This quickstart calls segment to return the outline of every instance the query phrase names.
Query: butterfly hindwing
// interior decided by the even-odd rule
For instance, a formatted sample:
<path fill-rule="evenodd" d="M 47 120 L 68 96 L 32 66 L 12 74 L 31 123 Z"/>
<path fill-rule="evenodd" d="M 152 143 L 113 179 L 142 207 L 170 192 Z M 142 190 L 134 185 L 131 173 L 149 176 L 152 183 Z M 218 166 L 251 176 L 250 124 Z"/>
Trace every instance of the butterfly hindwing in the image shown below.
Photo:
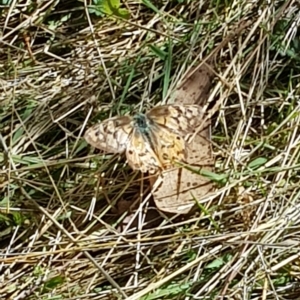
<path fill-rule="evenodd" d="M 159 160 L 161 165 L 165 168 L 173 165 L 175 161 L 182 161 L 185 159 L 186 155 L 185 143 L 184 138 L 175 132 L 171 131 L 166 127 L 155 123 L 155 125 L 151 132 L 151 136 L 152 146 Z"/>
<path fill-rule="evenodd" d="M 156 169 L 163 168 L 158 157 L 145 135 L 141 134 L 139 130 L 135 128 L 132 135 L 130 136 L 126 152 L 126 157 L 129 165 L 135 170 L 140 170 L 141 172 L 145 172 L 149 171 L 150 173 L 154 173 Z"/>

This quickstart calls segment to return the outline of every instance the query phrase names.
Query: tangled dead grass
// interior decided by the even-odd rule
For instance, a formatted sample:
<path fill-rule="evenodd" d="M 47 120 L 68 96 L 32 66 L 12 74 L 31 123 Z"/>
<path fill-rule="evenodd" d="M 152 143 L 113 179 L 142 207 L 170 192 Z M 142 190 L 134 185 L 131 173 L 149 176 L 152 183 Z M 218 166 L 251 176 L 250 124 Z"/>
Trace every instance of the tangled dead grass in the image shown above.
<path fill-rule="evenodd" d="M 299 13 L 297 1 L 244 2 L 192 1 L 128 1 L 122 4 L 130 14 L 128 21 L 117 16 L 97 16 L 85 6 L 86 2 L 52 0 L 38 3 L 12 1 L 9 7 L 1 6 L 2 48 L 0 53 L 1 73 L 0 115 L 1 161 L 1 238 L 0 293 L 2 299 L 200 299 L 206 297 L 213 299 L 290 299 L 300 292 L 299 277 L 299 112 Z M 193 61 L 197 64 L 208 56 L 240 20 L 252 21 L 239 37 L 229 42 L 215 57 L 213 67 L 217 74 L 209 99 L 210 103 L 218 100 L 221 105 L 212 122 L 212 140 L 216 157 L 215 178 L 218 184 L 214 197 L 200 200 L 199 212 L 187 218 L 160 213 L 150 202 L 147 211 L 138 209 L 140 195 L 149 192 L 139 173 L 130 171 L 121 157 L 90 152 L 82 136 L 88 125 L 112 115 L 148 109 L 160 101 L 167 101 L 171 92 Z M 133 215 L 130 226 L 125 223 L 131 211 Z M 127 202 L 133 199 L 137 203 L 128 209 Z"/>

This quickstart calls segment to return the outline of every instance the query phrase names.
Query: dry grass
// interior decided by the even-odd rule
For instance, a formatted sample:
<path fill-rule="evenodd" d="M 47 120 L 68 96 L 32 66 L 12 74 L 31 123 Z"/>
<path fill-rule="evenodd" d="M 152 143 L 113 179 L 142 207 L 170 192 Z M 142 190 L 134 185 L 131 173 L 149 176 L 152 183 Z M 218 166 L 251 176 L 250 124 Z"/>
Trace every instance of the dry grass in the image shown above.
<path fill-rule="evenodd" d="M 85 1 L 11 1 L 11 7 L 2 6 L 1 23 L 2 31 L 0 59 L 0 117 L 1 172 L 0 177 L 1 238 L 0 293 L 2 299 L 202 299 L 290 299 L 300 293 L 299 247 L 300 220 L 299 183 L 299 123 L 300 119 L 299 84 L 299 7 L 296 1 L 181 1 L 128 1 L 121 6 L 131 12 L 129 21 L 116 16 L 98 16 L 84 8 Z M 212 139 L 216 156 L 216 173 L 221 179 L 214 195 L 199 200 L 202 206 L 198 213 L 188 218 L 159 214 L 150 202 L 147 211 L 139 208 L 140 195 L 149 193 L 147 182 L 125 165 L 123 157 L 93 153 L 82 138 L 86 127 L 111 115 L 148 109 L 160 101 L 167 102 L 174 87 L 194 60 L 196 64 L 209 55 L 242 18 L 252 24 L 237 38 L 228 43 L 216 57 L 214 67 L 219 76 L 214 82 L 209 101 L 222 104 L 213 117 Z M 126 201 L 136 200 L 135 218 L 129 216 Z"/>

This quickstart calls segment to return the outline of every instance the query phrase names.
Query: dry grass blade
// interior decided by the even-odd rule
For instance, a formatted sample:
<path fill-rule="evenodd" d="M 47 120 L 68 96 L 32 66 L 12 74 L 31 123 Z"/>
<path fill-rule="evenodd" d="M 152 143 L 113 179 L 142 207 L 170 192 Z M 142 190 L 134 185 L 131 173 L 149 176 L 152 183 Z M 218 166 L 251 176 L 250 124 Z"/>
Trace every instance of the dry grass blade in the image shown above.
<path fill-rule="evenodd" d="M 142 300 L 209 299 L 297 299 L 299 294 L 299 261 L 300 207 L 299 195 L 300 153 L 300 110 L 299 87 L 300 69 L 299 6 L 297 1 L 156 1 L 114 1 L 100 0 L 90 1 L 51 0 L 47 1 L 1 1 L 0 23 L 2 27 L 0 60 L 0 298 L 17 300 L 56 299 L 137 299 Z M 161 103 L 199 103 L 204 106 L 204 127 L 192 143 L 188 162 L 197 170 L 215 170 L 209 174 L 217 179 L 213 193 L 207 193 L 211 188 L 211 182 L 187 165 L 165 173 L 160 189 L 155 194 L 154 203 L 148 179 L 126 165 L 124 157 L 91 150 L 83 138 L 86 128 L 113 116 L 147 112 Z M 162 211 L 185 212 L 198 200 L 198 206 L 188 214 L 169 214 Z M 178 82 L 194 71 L 194 76 L 178 88 Z M 205 186 L 190 190 L 192 184 Z"/>

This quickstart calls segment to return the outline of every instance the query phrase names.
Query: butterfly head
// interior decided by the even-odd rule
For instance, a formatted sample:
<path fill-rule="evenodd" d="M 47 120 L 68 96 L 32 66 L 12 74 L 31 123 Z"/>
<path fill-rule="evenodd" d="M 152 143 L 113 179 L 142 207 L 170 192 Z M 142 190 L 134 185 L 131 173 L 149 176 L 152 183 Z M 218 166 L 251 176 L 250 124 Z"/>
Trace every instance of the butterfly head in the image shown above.
<path fill-rule="evenodd" d="M 145 114 L 139 113 L 133 117 L 134 127 L 142 134 L 148 135 L 150 131 L 151 125 L 151 121 Z"/>

